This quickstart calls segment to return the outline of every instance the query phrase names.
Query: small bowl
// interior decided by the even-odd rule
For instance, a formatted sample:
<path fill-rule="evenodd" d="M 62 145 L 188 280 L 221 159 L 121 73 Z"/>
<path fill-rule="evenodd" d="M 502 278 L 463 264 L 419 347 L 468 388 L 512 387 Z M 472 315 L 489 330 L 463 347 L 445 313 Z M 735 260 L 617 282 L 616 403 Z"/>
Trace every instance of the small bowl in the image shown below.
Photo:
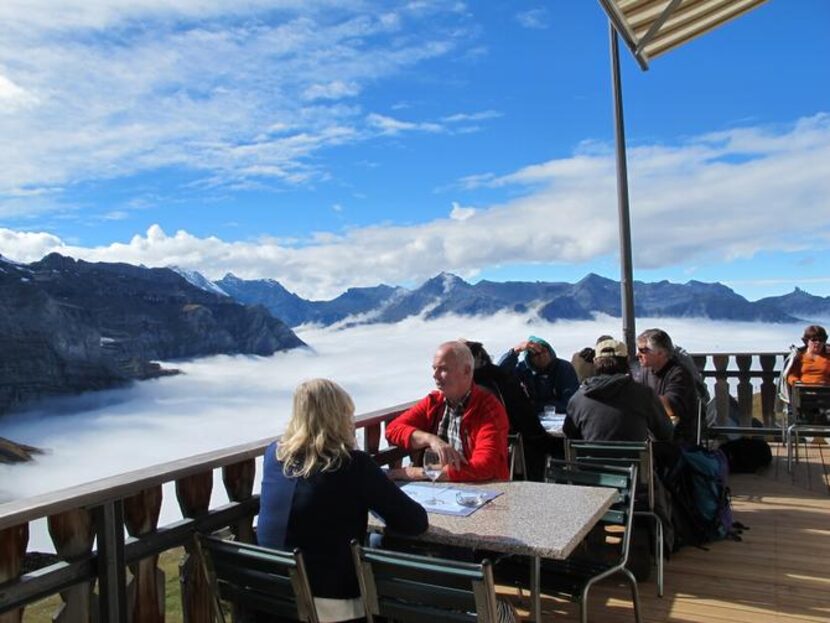
<path fill-rule="evenodd" d="M 456 494 L 456 501 L 459 505 L 467 507 L 478 507 L 484 504 L 486 500 L 485 496 L 480 493 L 464 491 L 458 491 Z"/>

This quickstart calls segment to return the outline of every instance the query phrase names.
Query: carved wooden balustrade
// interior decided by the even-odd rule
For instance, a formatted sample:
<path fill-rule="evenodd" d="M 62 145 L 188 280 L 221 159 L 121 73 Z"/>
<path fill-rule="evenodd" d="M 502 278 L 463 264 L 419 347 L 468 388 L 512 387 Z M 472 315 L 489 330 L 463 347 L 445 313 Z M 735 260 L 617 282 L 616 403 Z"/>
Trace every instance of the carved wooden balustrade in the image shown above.
<path fill-rule="evenodd" d="M 787 352 L 767 352 L 763 353 L 691 353 L 695 363 L 705 379 L 714 379 L 714 390 L 712 394 L 717 408 L 717 425 L 728 424 L 729 400 L 730 395 L 737 399 L 740 416 L 740 427 L 751 427 L 753 417 L 758 418 L 766 428 L 781 428 L 780 413 L 776 406 L 776 386 Z M 753 397 L 754 393 L 760 393 L 761 403 L 761 413 L 753 413 Z M 731 387 L 729 381 L 735 381 Z"/>
<path fill-rule="evenodd" d="M 165 591 L 163 574 L 157 565 L 160 552 L 184 546 L 184 555 L 179 567 L 183 616 L 186 623 L 211 622 L 213 618 L 209 592 L 200 564 L 191 548 L 193 533 L 229 528 L 239 540 L 253 542 L 253 519 L 259 508 L 259 496 L 252 494 L 257 473 L 255 460 L 273 439 L 269 438 L 142 469 L 63 490 L 0 505 L 0 623 L 21 623 L 25 606 L 50 595 L 60 594 L 61 604 L 52 619 L 58 623 L 117 622 L 152 623 L 165 621 Z M 359 416 L 354 419 L 364 447 L 381 465 L 399 465 L 404 453 L 395 448 L 380 449 L 385 424 L 410 405 L 403 404 Z M 29 522 L 47 517 L 49 533 L 61 562 L 23 574 L 29 536 Z M 175 482 L 175 494 L 183 519 L 164 526 L 158 524 L 163 495 L 162 484 Z M 222 469 L 222 479 L 229 503 L 213 508 L 209 506 L 216 469 Z"/>

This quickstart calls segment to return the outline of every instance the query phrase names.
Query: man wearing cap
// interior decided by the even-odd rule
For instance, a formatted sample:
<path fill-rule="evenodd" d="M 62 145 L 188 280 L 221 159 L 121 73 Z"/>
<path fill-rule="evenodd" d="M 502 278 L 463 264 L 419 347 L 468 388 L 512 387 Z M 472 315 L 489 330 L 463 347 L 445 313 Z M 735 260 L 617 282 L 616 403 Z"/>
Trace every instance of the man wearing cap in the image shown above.
<path fill-rule="evenodd" d="M 656 393 L 650 388 L 634 381 L 629 373 L 628 354 L 625 344 L 612 338 L 597 343 L 594 361 L 596 375 L 585 380 L 568 404 L 563 431 L 568 438 L 583 439 L 590 441 L 643 441 L 649 438 L 664 441 L 672 440 L 673 427 Z"/>
<path fill-rule="evenodd" d="M 537 414 L 543 412 L 546 406 L 554 406 L 559 413 L 565 413 L 568 402 L 579 386 L 577 375 L 570 362 L 557 358 L 555 351 L 549 343 L 543 339 L 535 336 L 530 336 L 527 340 L 520 343 L 502 356 L 498 364 L 501 368 L 514 373 L 525 388 L 533 404 Z M 519 362 L 519 356 L 524 353 L 524 360 Z"/>

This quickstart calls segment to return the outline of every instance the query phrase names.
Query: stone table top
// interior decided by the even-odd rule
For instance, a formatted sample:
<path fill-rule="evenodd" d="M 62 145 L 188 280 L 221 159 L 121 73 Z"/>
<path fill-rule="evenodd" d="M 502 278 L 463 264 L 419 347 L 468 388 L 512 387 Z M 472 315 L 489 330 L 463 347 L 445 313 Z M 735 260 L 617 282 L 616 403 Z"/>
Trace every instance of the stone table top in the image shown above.
<path fill-rule="evenodd" d="M 417 538 L 430 542 L 497 551 L 504 553 L 555 559 L 566 559 L 613 503 L 616 490 L 608 488 L 518 481 L 480 483 L 458 483 L 459 487 L 466 489 L 478 488 L 503 493 L 466 517 L 429 513 L 429 531 Z M 383 523 L 370 513 L 369 529 L 382 530 Z"/>

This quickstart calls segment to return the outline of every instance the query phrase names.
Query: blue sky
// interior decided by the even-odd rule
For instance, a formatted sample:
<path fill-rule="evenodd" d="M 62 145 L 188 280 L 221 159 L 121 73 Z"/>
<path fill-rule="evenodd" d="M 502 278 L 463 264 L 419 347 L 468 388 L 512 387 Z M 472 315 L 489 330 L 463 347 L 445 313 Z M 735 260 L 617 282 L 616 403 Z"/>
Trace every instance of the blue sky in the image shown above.
<path fill-rule="evenodd" d="M 596 0 L 541 2 L 215 0 L 3 0 L 0 17 L 0 254 L 27 263 L 53 250 L 88 260 L 183 266 L 217 279 L 229 271 L 246 278 L 273 278 L 307 298 L 328 298 L 351 286 L 417 283 L 443 270 L 476 279 L 577 280 L 589 271 L 619 277 L 607 22 Z M 799 288 L 830 296 L 830 116 L 830 4 L 825 0 L 771 0 L 754 11 L 654 61 L 643 73 L 625 49 L 622 57 L 636 279 L 723 281 L 751 299 Z"/>

